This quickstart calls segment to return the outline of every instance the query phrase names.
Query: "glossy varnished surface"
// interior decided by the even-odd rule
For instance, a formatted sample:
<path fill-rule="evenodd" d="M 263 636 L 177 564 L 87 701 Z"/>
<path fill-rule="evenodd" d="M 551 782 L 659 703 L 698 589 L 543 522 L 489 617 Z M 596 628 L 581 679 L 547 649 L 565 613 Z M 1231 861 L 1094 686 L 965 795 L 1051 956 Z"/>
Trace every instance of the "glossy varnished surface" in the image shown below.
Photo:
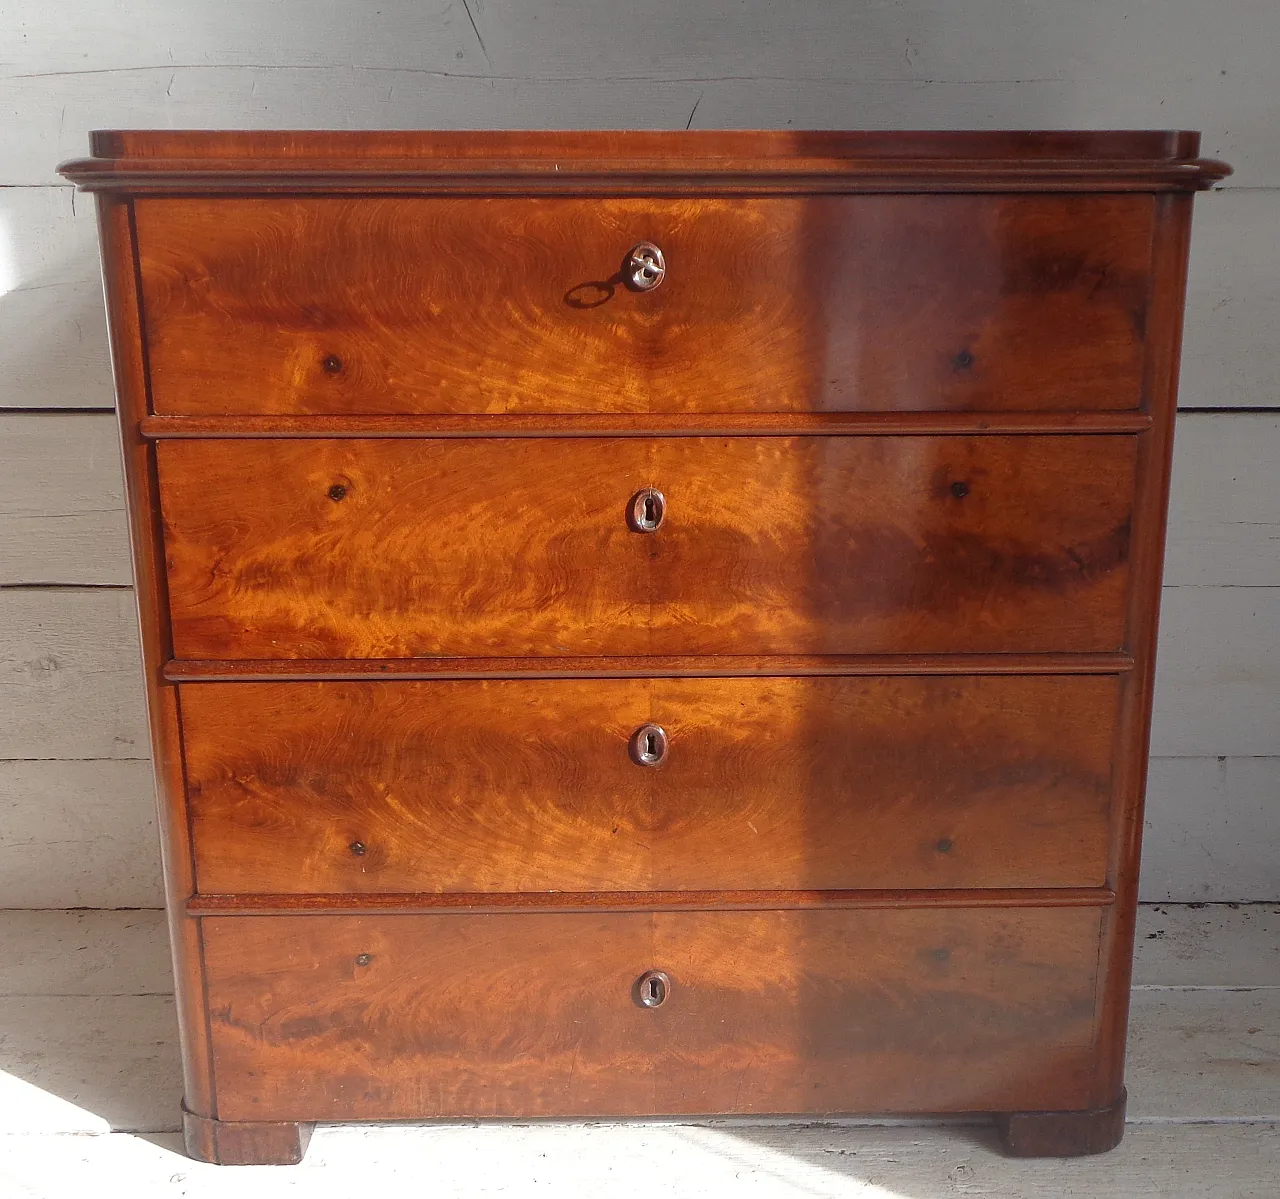
<path fill-rule="evenodd" d="M 189 1151 L 222 1162 L 298 1160 L 312 1119 L 676 1113 L 995 1110 L 1011 1152 L 1096 1152 L 1119 1137 L 1129 973 L 1190 195 L 1226 173 L 1189 133 L 268 133 L 129 131 L 95 135 L 94 154 L 65 174 L 104 196 L 102 228 L 179 991 Z M 670 273 L 648 296 L 602 285 L 641 236 L 663 244 Z M 652 771 L 618 756 L 634 721 L 662 720 L 672 756 Z M 627 532 L 624 506 L 642 486 L 663 488 L 669 517 L 656 535 Z M 648 969 L 667 971 L 674 990 L 659 1009 L 637 1007 L 633 985 Z"/>
<path fill-rule="evenodd" d="M 205 684 L 180 689 L 197 880 L 201 892 L 321 893 L 1008 887 L 1100 887 L 1105 877 L 1110 777 L 1119 683 L 1115 677 L 960 677 Z M 629 753 L 629 737 L 647 722 L 666 731 L 668 756 L 657 766 L 636 765 Z"/>
<path fill-rule="evenodd" d="M 410 657 L 418 655 L 1115 651 L 1122 643 L 1135 438 L 1075 437 L 392 441 L 380 440 L 163 442 L 157 445 L 176 655 L 188 658 Z M 649 484 L 665 493 L 667 516 L 657 533 L 634 533 L 625 520 L 630 497 Z"/>
<path fill-rule="evenodd" d="M 1099 910 L 1061 909 L 816 912 L 205 918 L 203 928 L 220 1117 L 225 1120 L 779 1112 L 1026 1110 L 1087 1106 Z M 652 1010 L 638 1005 L 633 986 L 650 968 L 667 972 L 673 984 L 667 1001 Z"/>
<path fill-rule="evenodd" d="M 436 131 L 384 132 L 128 130 L 92 134 L 93 158 L 64 164 L 60 171 L 83 188 L 154 194 L 339 193 L 536 194 L 660 195 L 691 193 L 726 195 L 867 192 L 1153 191 L 1198 189 L 1231 172 L 1224 163 L 1196 158 L 1201 135 L 1187 131 L 708 131 Z"/>
<path fill-rule="evenodd" d="M 1139 403 L 1153 222 L 1150 196 L 969 196 L 955 195 L 745 199 L 315 198 L 142 200 L 135 207 L 153 401 L 156 413 L 424 413 L 723 412 L 1134 409 Z M 655 241 L 666 255 L 667 276 L 654 292 L 630 291 L 619 273 L 628 250 L 639 241 Z"/>

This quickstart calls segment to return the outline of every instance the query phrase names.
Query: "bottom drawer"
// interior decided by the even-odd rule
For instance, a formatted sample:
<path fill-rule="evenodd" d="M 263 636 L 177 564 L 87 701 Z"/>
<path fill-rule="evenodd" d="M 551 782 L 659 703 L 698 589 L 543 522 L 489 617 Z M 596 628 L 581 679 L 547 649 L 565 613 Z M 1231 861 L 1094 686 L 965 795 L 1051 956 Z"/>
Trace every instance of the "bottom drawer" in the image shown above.
<path fill-rule="evenodd" d="M 733 1113 L 925 1112 L 1088 1108 L 1101 909 L 1081 907 L 720 912 L 208 917 L 203 928 L 218 1114 L 224 1120 L 327 1120 L 491 1116 L 505 1117 Z M 663 971 L 670 983 L 659 1006 L 643 1006 L 662 992 L 638 985 L 648 970 Z"/>

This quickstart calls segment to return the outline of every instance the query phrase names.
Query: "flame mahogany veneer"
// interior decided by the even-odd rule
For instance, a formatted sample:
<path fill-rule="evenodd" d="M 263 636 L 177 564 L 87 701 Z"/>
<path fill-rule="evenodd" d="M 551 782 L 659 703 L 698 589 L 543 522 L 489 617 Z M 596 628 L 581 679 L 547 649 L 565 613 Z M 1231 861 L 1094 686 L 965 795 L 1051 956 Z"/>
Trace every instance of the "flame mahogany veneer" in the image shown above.
<path fill-rule="evenodd" d="M 1157 612 L 1191 197 L 1229 169 L 1199 158 L 1195 133 L 267 133 L 123 131 L 94 134 L 92 158 L 64 165 L 66 177 L 97 193 L 177 979 L 189 1152 L 222 1163 L 299 1161 L 314 1121 L 671 1114 L 992 1113 L 1008 1152 L 1066 1155 L 1107 1150 L 1123 1134 L 1123 1064 Z"/>

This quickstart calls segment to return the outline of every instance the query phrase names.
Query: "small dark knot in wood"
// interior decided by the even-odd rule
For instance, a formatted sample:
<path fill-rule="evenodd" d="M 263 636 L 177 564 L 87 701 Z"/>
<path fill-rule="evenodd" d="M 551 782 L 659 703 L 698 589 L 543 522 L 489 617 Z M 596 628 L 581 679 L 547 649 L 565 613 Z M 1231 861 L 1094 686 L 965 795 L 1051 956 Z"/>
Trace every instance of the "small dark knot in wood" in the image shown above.
<path fill-rule="evenodd" d="M 954 497 L 958 499 L 962 499 L 970 493 L 970 486 L 967 482 L 961 481 L 956 481 L 951 484 L 951 491 Z"/>
<path fill-rule="evenodd" d="M 332 374 L 339 373 L 342 369 L 343 364 L 339 357 L 331 354 L 325 357 L 322 361 L 322 366 L 325 372 Z"/>
<path fill-rule="evenodd" d="M 347 488 L 341 484 L 333 484 L 328 491 L 328 497 L 335 502 L 339 502 L 344 499 L 347 494 Z"/>

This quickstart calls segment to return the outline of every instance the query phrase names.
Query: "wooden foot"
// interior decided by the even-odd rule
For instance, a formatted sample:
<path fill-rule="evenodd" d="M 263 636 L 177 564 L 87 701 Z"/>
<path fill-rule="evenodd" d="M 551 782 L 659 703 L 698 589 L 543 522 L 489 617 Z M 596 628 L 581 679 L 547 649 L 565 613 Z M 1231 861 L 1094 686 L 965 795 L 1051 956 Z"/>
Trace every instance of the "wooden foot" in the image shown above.
<path fill-rule="evenodd" d="M 188 1155 L 197 1160 L 218 1165 L 295 1165 L 302 1160 L 314 1126 L 308 1123 L 294 1122 L 228 1122 L 195 1115 L 183 1108 L 184 1142 Z"/>
<path fill-rule="evenodd" d="M 1123 1137 L 1126 1098 L 1124 1090 L 1112 1106 L 1095 1110 L 1052 1112 L 1014 1112 L 996 1114 L 995 1123 L 1005 1153 L 1015 1157 L 1069 1157 L 1104 1153 L 1116 1147 Z"/>

